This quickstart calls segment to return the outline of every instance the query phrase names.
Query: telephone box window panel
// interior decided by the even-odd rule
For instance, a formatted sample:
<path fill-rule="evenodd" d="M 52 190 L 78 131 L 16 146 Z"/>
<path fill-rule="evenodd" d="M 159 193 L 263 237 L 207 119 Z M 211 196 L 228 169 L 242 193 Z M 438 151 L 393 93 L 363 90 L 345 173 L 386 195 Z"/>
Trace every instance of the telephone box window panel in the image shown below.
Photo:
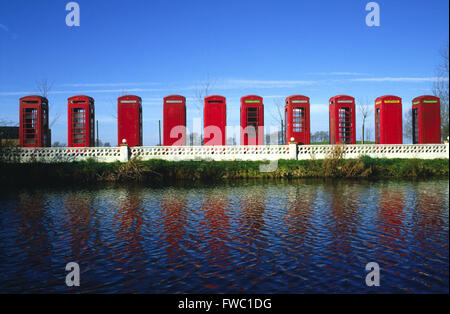
<path fill-rule="evenodd" d="M 441 143 L 441 129 L 440 102 L 440 98 L 429 95 L 425 95 L 423 96 L 417 97 L 412 101 L 413 119 L 413 124 L 412 128 L 413 136 L 413 143 L 418 144 L 432 144 Z"/>
<path fill-rule="evenodd" d="M 286 143 L 294 143 L 302 145 L 310 145 L 310 98 L 302 95 L 292 95 L 294 96 L 287 97 L 285 101 L 285 122 L 286 124 L 285 129 L 285 133 Z"/>
<path fill-rule="evenodd" d="M 205 97 L 204 102 L 204 145 L 226 145 L 226 98 L 222 96 L 216 95 Z"/>
<path fill-rule="evenodd" d="M 142 135 L 143 131 L 142 126 L 142 100 L 140 97 L 133 95 L 126 95 L 118 98 L 117 110 L 118 116 L 117 115 L 118 141 L 118 146 L 125 143 L 130 147 L 138 146 L 142 146 Z"/>
<path fill-rule="evenodd" d="M 402 101 L 400 97 L 389 95 L 378 97 L 375 101 L 375 110 L 376 114 L 375 118 L 375 122 L 376 144 L 402 144 L 403 140 L 402 127 Z"/>
<path fill-rule="evenodd" d="M 353 97 L 345 95 L 337 95 L 339 96 L 332 97 L 329 102 L 329 124 L 330 144 L 356 144 L 356 126 L 355 105 L 355 101 Z"/>
<path fill-rule="evenodd" d="M 241 145 L 264 145 L 264 111 L 263 98 L 259 96 L 255 95 L 249 95 L 241 98 Z"/>
<path fill-rule="evenodd" d="M 95 116 L 94 99 L 88 96 L 78 95 L 79 96 L 74 96 L 68 99 L 68 147 L 91 147 L 95 146 Z"/>
<path fill-rule="evenodd" d="M 19 110 L 20 114 L 19 121 L 19 145 L 22 147 L 51 147 L 50 138 L 50 133 L 48 119 L 48 100 L 44 97 L 31 95 L 33 96 L 27 96 L 20 99 Z"/>
<path fill-rule="evenodd" d="M 163 111 L 163 146 L 182 146 L 186 145 L 186 100 L 184 96 L 176 95 L 172 95 L 164 98 Z"/>

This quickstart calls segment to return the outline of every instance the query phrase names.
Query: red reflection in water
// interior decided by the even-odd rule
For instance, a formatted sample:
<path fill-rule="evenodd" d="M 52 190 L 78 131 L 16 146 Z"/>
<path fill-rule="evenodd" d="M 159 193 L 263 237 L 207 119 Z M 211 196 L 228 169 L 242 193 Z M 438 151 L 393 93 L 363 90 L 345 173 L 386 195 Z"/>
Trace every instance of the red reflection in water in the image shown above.
<path fill-rule="evenodd" d="M 50 257 L 51 247 L 45 221 L 46 217 L 45 203 L 40 193 L 21 193 L 18 198 L 15 214 L 19 223 L 17 230 L 16 247 L 21 249 L 25 254 L 25 260 L 22 261 L 24 265 L 31 265 L 39 271 L 45 271 L 50 261 Z"/>
<path fill-rule="evenodd" d="M 242 211 L 242 215 L 240 215 L 239 224 L 240 230 L 236 230 L 240 235 L 236 239 L 244 245 L 249 246 L 255 245 L 258 248 L 262 248 L 265 242 L 263 234 L 261 236 L 261 231 L 264 226 L 264 220 L 263 216 L 265 211 L 265 194 L 263 189 L 256 189 L 248 191 L 250 192 L 241 198 L 240 207 Z"/>
<path fill-rule="evenodd" d="M 129 268 L 136 269 L 140 269 L 144 263 L 142 242 L 145 238 L 142 234 L 142 228 L 144 221 L 143 214 L 144 210 L 141 198 L 138 191 L 127 190 L 124 197 L 120 197 L 117 202 L 113 225 L 115 226 L 117 243 L 124 243 L 127 245 L 114 245 L 114 259 L 117 264 L 116 268 L 122 269 L 121 265 L 127 264 Z"/>
<path fill-rule="evenodd" d="M 328 273 L 329 278 L 327 282 L 329 288 L 339 290 L 339 278 L 345 277 L 350 278 L 350 272 L 348 265 L 357 264 L 355 257 L 356 243 L 352 240 L 356 238 L 358 225 L 360 220 L 359 209 L 359 198 L 360 192 L 355 184 L 340 184 L 332 183 L 324 186 L 331 198 L 331 202 L 330 211 L 328 217 L 327 227 L 332 236 L 328 245 L 326 245 L 327 263 L 320 268 Z"/>
<path fill-rule="evenodd" d="M 404 210 L 405 204 L 405 191 L 400 187 L 388 184 L 386 187 L 379 189 L 378 200 L 378 210 L 375 225 L 379 231 L 378 236 L 376 239 L 376 250 L 377 262 L 380 263 L 385 270 L 396 265 L 397 260 L 407 255 L 400 250 L 406 245 L 404 224 L 405 214 Z"/>
<path fill-rule="evenodd" d="M 425 244 L 430 242 L 428 241 L 434 241 L 433 235 L 441 234 L 445 226 L 444 215 L 444 211 L 446 199 L 445 195 L 442 191 L 436 190 L 434 186 L 430 186 L 423 184 L 417 191 L 417 195 L 414 214 L 418 228 L 412 230 L 421 232 L 414 232 L 415 238 L 424 243 Z M 416 216 L 420 215 L 420 217 Z"/>
<path fill-rule="evenodd" d="M 183 239 L 186 235 L 186 229 L 185 229 L 187 221 L 186 204 L 186 200 L 184 196 L 173 191 L 169 191 L 164 196 L 161 203 L 162 211 L 162 220 L 164 231 L 162 236 L 167 245 L 164 246 L 169 263 L 173 264 L 177 263 L 180 257 L 185 254 L 185 250 L 182 246 Z"/>
<path fill-rule="evenodd" d="M 226 196 L 220 193 L 209 192 L 202 201 L 202 209 L 205 214 L 204 219 L 201 224 L 205 227 L 206 233 L 201 235 L 204 242 L 206 238 L 208 248 L 207 255 L 209 263 L 214 266 L 224 269 L 231 264 L 228 245 L 226 245 L 229 240 L 230 226 L 229 221 L 229 217 L 227 213 L 227 208 L 228 204 Z"/>
<path fill-rule="evenodd" d="M 317 191 L 315 187 L 307 186 L 302 186 L 289 191 L 287 195 L 288 200 L 287 209 L 287 214 L 284 218 L 284 221 L 287 226 L 287 232 L 291 235 L 290 239 L 295 240 L 295 245 L 303 245 L 307 241 L 306 237 L 311 228 L 312 205 L 317 194 Z"/>
<path fill-rule="evenodd" d="M 67 230 L 67 234 L 63 234 L 62 237 L 65 241 L 69 241 L 69 246 L 72 253 L 66 258 L 66 262 L 82 262 L 83 260 L 92 258 L 96 256 L 98 251 L 98 248 L 101 244 L 98 221 L 93 220 L 96 210 L 91 203 L 92 201 L 90 196 L 76 194 L 75 194 L 64 197 L 64 208 L 65 210 L 63 214 L 65 229 Z"/>
<path fill-rule="evenodd" d="M 378 222 L 377 226 L 383 234 L 386 234 L 392 237 L 399 238 L 403 240 L 403 236 L 402 229 L 404 217 L 404 209 L 405 203 L 404 196 L 404 192 L 400 190 L 394 190 L 390 188 L 381 189 L 378 199 L 379 210 L 378 213 Z"/>
<path fill-rule="evenodd" d="M 234 243 L 234 247 L 239 250 L 239 259 L 245 261 L 245 263 L 234 263 L 232 272 L 241 280 L 247 285 L 257 285 L 264 277 L 269 276 L 269 271 L 267 271 L 267 275 L 263 277 L 254 273 L 251 265 L 258 265 L 261 258 L 265 257 L 265 249 L 267 245 L 266 235 L 262 234 L 265 224 L 264 219 L 264 215 L 266 208 L 265 204 L 266 190 L 258 187 L 247 189 L 247 193 L 243 194 L 240 200 L 240 208 L 242 212 L 237 219 L 237 226 L 235 230 L 231 230 L 230 237 Z M 232 284 L 231 289 L 237 289 Z"/>
<path fill-rule="evenodd" d="M 330 218 L 331 220 L 328 226 L 329 230 L 333 236 L 333 240 L 330 245 L 330 249 L 339 253 L 344 252 L 347 254 L 352 254 L 353 250 L 351 239 L 357 234 L 357 230 L 359 219 L 359 211 L 360 195 L 361 191 L 358 191 L 358 186 L 351 184 L 345 185 L 333 184 L 329 190 L 331 197 L 331 205 Z"/>
<path fill-rule="evenodd" d="M 421 262 L 426 256 L 426 252 L 433 255 L 431 260 L 440 260 L 441 256 L 441 251 L 448 252 L 449 237 L 448 228 L 448 203 L 448 191 L 437 185 L 431 182 L 419 184 L 415 189 L 416 195 L 412 218 L 414 225 L 410 230 L 416 242 L 413 258 Z M 431 262 L 427 262 L 430 269 L 439 269 L 440 263 Z M 448 264 L 444 272 L 448 277 Z"/>

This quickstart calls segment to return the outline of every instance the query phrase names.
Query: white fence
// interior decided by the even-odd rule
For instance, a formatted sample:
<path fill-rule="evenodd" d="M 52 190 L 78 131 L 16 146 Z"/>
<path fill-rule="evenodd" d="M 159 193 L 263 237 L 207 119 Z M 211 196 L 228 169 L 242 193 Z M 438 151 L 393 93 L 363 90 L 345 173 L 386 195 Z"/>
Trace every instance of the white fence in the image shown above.
<path fill-rule="evenodd" d="M 31 148 L 11 147 L 9 148 L 0 148 L 0 160 L 10 162 L 31 162 L 35 161 L 44 162 L 62 162 L 81 161 L 91 159 L 101 162 L 127 161 L 127 146 L 124 152 L 122 147 L 98 147 L 76 148 L 71 147 L 69 148 L 65 147 L 43 148 Z"/>
<path fill-rule="evenodd" d="M 65 148 L 0 148 L 0 160 L 12 162 L 30 162 L 34 161 L 47 162 L 62 162 L 79 161 L 91 159 L 101 162 L 125 162 L 132 158 L 138 158 L 142 160 L 159 159 L 174 161 L 187 160 L 213 160 L 217 161 L 228 160 L 270 161 L 284 159 L 296 160 L 323 159 L 330 155 L 336 147 L 335 145 L 308 145 L 298 146 L 294 144 L 288 145 L 235 146 L 164 146 L 136 147 L 128 148 L 127 146 L 113 147 Z M 416 145 L 410 144 L 390 145 L 366 144 L 364 145 L 343 145 L 344 158 L 354 159 L 364 154 L 375 158 L 415 158 L 424 159 L 449 158 L 449 144 L 426 144 Z"/>
<path fill-rule="evenodd" d="M 344 153 L 344 158 L 353 159 L 366 155 L 375 158 L 406 158 L 411 159 L 415 158 L 422 159 L 428 159 L 449 158 L 449 144 L 365 144 L 363 145 L 345 145 L 341 146 Z M 303 146 L 298 146 L 298 152 L 297 159 L 323 159 L 331 153 L 336 146 L 334 145 L 307 145 Z"/>
<path fill-rule="evenodd" d="M 130 148 L 131 157 L 137 157 L 143 160 L 155 159 L 174 160 L 213 160 L 217 161 L 228 160 L 251 160 L 255 161 L 289 159 L 296 159 L 296 145 L 264 145 L 258 146 L 183 146 L 139 147 Z"/>

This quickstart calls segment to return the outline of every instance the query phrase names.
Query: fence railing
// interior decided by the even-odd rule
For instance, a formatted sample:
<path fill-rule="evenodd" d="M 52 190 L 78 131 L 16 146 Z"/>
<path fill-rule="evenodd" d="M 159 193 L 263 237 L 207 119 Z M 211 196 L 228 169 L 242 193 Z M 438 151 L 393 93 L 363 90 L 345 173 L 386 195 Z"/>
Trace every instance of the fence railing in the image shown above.
<path fill-rule="evenodd" d="M 290 160 L 324 159 L 336 149 L 341 149 L 344 158 L 353 159 L 365 155 L 376 158 L 415 158 L 424 159 L 449 158 L 449 144 L 416 144 L 382 145 L 378 144 L 346 145 L 339 146 L 333 145 L 300 145 L 290 144 L 285 145 L 237 146 L 165 146 L 131 147 L 126 146 L 114 147 L 98 147 L 76 148 L 71 147 L 39 148 L 24 148 L 16 147 L 0 148 L 0 161 L 13 162 L 62 162 L 81 161 L 91 159 L 100 162 L 125 162 L 132 158 L 137 158 L 143 160 L 160 159 L 172 161 L 191 160 L 213 160 L 217 161 L 226 160 L 270 161 L 283 159 Z"/>
<path fill-rule="evenodd" d="M 155 159 L 174 160 L 214 160 L 218 161 L 225 160 L 267 160 L 296 159 L 296 145 L 262 145 L 258 146 L 177 146 L 135 147 L 130 148 L 131 157 L 137 157 L 143 160 Z"/>
<path fill-rule="evenodd" d="M 84 148 L 64 147 L 36 148 L 12 147 L 8 147 L 6 148 L 0 148 L 0 160 L 10 162 L 31 162 L 35 161 L 44 162 L 61 162 L 82 161 L 92 159 L 101 162 L 128 161 L 127 157 L 124 159 L 121 152 L 121 147 L 88 147 Z"/>
<path fill-rule="evenodd" d="M 344 158 L 354 159 L 364 155 L 376 158 L 411 158 L 426 159 L 449 158 L 449 144 L 363 144 L 361 145 L 344 145 L 340 146 L 344 154 Z M 298 154 L 297 159 L 323 159 L 333 151 L 333 149 L 336 149 L 336 145 L 305 145 L 303 146 L 298 146 Z"/>

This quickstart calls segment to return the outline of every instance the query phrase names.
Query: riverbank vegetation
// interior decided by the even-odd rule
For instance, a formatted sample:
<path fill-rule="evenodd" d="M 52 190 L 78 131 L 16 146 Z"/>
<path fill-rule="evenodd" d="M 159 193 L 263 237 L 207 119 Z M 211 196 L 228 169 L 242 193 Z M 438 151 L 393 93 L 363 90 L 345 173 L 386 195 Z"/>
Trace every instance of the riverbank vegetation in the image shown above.
<path fill-rule="evenodd" d="M 269 162 L 245 161 L 172 161 L 156 160 L 142 161 L 133 159 L 126 163 L 99 163 L 94 161 L 61 163 L 0 163 L 0 185 L 5 186 L 16 185 L 69 184 L 89 184 L 113 182 L 140 182 L 169 183 L 181 181 L 216 182 L 245 179 L 287 179 L 310 178 L 363 178 L 368 179 L 391 178 L 417 178 L 448 177 L 449 173 L 448 160 L 444 159 L 425 160 L 421 159 L 384 159 L 362 156 L 358 159 L 344 159 L 338 150 L 325 160 L 282 160 L 278 161 L 272 172 L 262 172 L 260 167 L 268 166 Z"/>

